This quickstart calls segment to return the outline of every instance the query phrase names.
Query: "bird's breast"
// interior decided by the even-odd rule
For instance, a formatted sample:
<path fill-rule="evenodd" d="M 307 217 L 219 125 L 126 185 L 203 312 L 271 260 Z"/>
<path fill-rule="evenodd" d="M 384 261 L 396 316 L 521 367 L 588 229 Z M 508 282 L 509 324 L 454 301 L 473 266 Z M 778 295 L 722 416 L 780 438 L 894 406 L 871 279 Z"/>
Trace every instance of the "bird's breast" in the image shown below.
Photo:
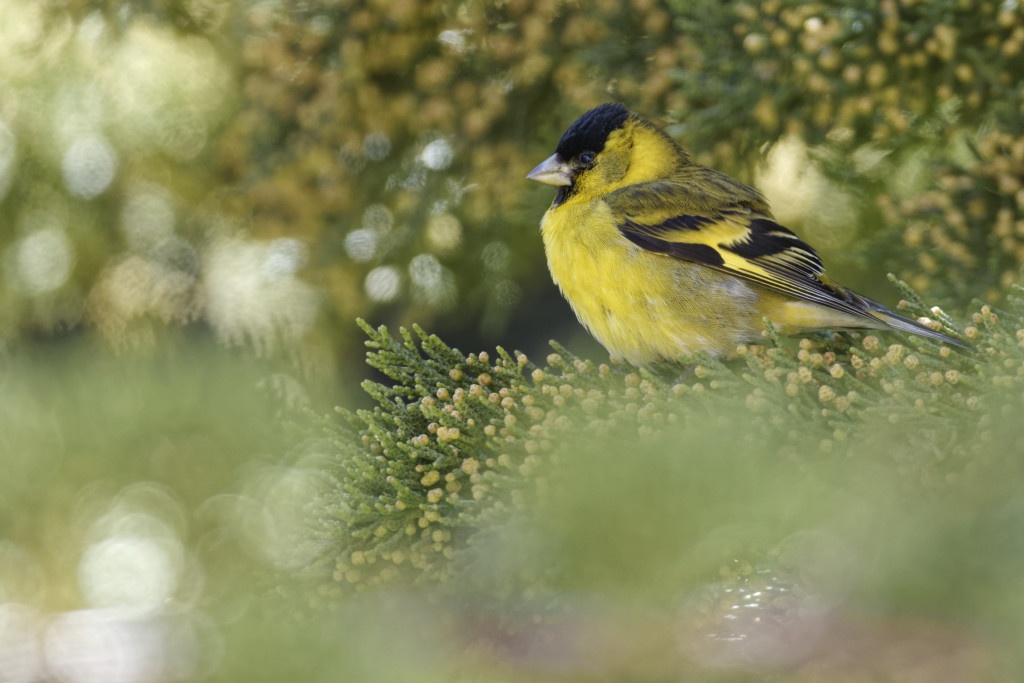
<path fill-rule="evenodd" d="M 737 344 L 756 334 L 750 313 L 757 298 L 757 291 L 739 279 L 678 259 L 642 249 L 625 238 L 618 229 L 613 211 L 601 201 L 586 205 L 567 203 L 550 209 L 542 221 L 542 232 L 550 274 L 584 325 L 608 351 L 638 365 L 702 351 L 716 354 L 733 353 Z"/>

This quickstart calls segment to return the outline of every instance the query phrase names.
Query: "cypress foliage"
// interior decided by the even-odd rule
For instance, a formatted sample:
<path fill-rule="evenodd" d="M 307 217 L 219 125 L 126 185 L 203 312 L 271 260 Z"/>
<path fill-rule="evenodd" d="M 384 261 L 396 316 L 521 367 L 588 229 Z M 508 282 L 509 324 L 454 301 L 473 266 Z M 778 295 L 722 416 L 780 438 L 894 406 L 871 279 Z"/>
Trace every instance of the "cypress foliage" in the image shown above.
<path fill-rule="evenodd" d="M 777 476 L 801 479 L 809 468 L 864 462 L 910 496 L 939 496 L 977 472 L 1001 466 L 1014 440 L 1013 420 L 1024 396 L 1024 289 L 1015 288 L 1006 311 L 982 305 L 965 329 L 957 329 L 939 309 L 928 310 L 910 289 L 898 283 L 905 296 L 904 308 L 970 340 L 976 351 L 961 353 L 917 337 L 838 334 L 795 340 L 768 339 L 768 344 L 744 347 L 739 358 L 725 362 L 702 358 L 650 370 L 580 359 L 558 345 L 541 366 L 506 350 L 465 354 L 418 327 L 394 334 L 359 321 L 368 338 L 368 363 L 390 379 L 390 384 L 368 381 L 363 386 L 377 406 L 354 413 L 343 411 L 334 429 L 334 448 L 312 516 L 313 531 L 325 549 L 316 570 L 324 581 L 322 594 L 340 596 L 369 587 L 403 580 L 450 589 L 453 577 L 470 576 L 464 569 L 482 561 L 478 540 L 510 528 L 568 494 L 586 496 L 586 482 L 569 480 L 592 467 L 680 468 L 670 475 L 686 491 L 689 479 L 720 485 L 699 468 L 730 462 L 739 481 L 767 468 Z M 544 592 L 565 579 L 557 566 L 526 563 L 525 574 L 504 590 Z M 758 486 L 773 487 L 779 482 L 749 482 L 733 491 L 724 487 L 716 504 L 741 506 Z M 612 509 L 623 501 L 607 500 Z"/>

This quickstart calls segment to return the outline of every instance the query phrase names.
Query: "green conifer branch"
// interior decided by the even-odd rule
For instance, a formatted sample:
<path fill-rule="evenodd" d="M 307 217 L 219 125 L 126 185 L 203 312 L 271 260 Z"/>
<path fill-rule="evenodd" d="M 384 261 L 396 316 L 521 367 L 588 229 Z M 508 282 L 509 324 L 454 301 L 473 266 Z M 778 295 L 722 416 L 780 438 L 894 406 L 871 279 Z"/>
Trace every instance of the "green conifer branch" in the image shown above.
<path fill-rule="evenodd" d="M 733 438 L 735 445 L 765 457 L 808 463 L 866 456 L 864 449 L 884 438 L 898 456 L 897 471 L 912 481 L 941 483 L 986 456 L 986 436 L 992 428 L 991 411 L 1022 399 L 1024 383 L 1024 291 L 1016 287 L 1003 312 L 983 305 L 963 330 L 898 281 L 910 314 L 926 314 L 976 346 L 977 353 L 959 353 L 926 340 L 914 347 L 897 335 L 834 334 L 799 340 L 779 340 L 768 330 L 769 344 L 745 347 L 740 358 L 725 362 L 706 358 L 649 370 L 579 358 L 555 342 L 544 366 L 533 365 L 522 353 L 464 354 L 416 326 L 397 335 L 359 321 L 367 335 L 368 363 L 393 381 L 390 385 L 367 381 L 364 388 L 377 405 L 353 414 L 343 410 L 335 432 L 336 453 L 324 474 L 322 493 L 313 507 L 314 531 L 325 549 L 318 570 L 334 579 L 328 592 L 340 594 L 400 578 L 443 584 L 466 558 L 476 533 L 513 523 L 539 495 L 558 495 L 559 483 L 548 479 L 562 454 L 586 444 L 597 450 L 611 443 L 661 443 L 680 434 L 678 452 L 664 456 L 687 459 L 693 435 L 710 430 Z M 766 455 L 764 444 L 778 444 L 777 451 Z"/>

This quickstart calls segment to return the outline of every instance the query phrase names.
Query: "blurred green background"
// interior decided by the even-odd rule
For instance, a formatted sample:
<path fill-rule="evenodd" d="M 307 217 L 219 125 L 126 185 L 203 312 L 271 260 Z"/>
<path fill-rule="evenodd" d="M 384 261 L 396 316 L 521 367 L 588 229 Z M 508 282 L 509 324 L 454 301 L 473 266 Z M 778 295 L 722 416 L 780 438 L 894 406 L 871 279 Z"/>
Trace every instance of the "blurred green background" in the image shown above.
<path fill-rule="evenodd" d="M 779 219 L 817 247 L 837 280 L 890 304 L 898 297 L 883 275 L 894 272 L 962 321 L 978 300 L 1000 306 L 1024 263 L 1024 13 L 1018 2 L 879 0 L 844 3 L 763 1 L 358 0 L 254 1 L 213 0 L 4 0 L 0 41 L 0 681 L 327 680 L 678 680 L 694 661 L 715 681 L 745 676 L 736 658 L 774 666 L 799 680 L 979 680 L 999 678 L 1014 628 L 1022 627 L 1019 475 L 1014 462 L 999 459 L 955 493 L 876 486 L 892 474 L 875 460 L 853 473 L 845 463 L 775 469 L 780 443 L 738 447 L 712 432 L 686 433 L 716 457 L 692 463 L 699 476 L 652 453 L 617 479 L 613 446 L 597 448 L 612 464 L 566 455 L 567 509 L 540 501 L 549 522 L 483 535 L 470 593 L 500 594 L 556 556 L 578 579 L 560 587 L 569 606 L 541 633 L 509 635 L 500 609 L 467 613 L 415 585 L 323 610 L 303 577 L 323 549 L 306 528 L 333 431 L 322 422 L 334 405 L 367 405 L 358 383 L 368 375 L 356 316 L 378 323 L 423 325 L 462 350 L 519 349 L 540 362 L 552 337 L 586 357 L 607 357 L 580 328 L 547 276 L 537 226 L 552 193 L 523 180 L 580 112 L 613 98 L 667 127 L 698 159 L 755 184 L 770 197 Z M 822 608 L 818 619 L 753 637 L 752 651 L 677 646 L 687 626 L 651 605 L 684 599 L 717 604 L 709 571 L 764 596 L 789 584 L 720 549 L 752 545 L 751 555 L 783 553 L 823 516 L 830 520 L 810 544 L 857 556 L 858 578 L 821 592 L 854 596 L 872 617 Z M 792 671 L 802 627 L 862 646 L 846 658 Z M 1000 422 L 994 438 L 1007 458 L 1021 453 L 1014 425 Z M 471 631 L 499 632 L 493 652 L 462 648 Z M 635 500 L 670 501 L 681 485 L 687 505 L 631 509 Z M 586 530 L 611 526 L 630 539 L 622 548 Z M 627 631 L 620 650 L 593 647 Z M 907 650 L 927 653 L 904 665 Z"/>

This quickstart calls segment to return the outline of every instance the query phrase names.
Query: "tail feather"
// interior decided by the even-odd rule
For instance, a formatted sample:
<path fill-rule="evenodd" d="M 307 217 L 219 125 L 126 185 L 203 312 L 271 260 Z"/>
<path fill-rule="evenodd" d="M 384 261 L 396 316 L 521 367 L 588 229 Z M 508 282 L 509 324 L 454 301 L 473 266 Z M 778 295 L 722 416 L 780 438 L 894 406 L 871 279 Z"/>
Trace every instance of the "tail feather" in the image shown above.
<path fill-rule="evenodd" d="M 888 327 L 925 337 L 941 342 L 957 346 L 966 349 L 972 349 L 967 343 L 943 333 L 932 329 L 914 320 L 896 313 L 879 303 L 864 297 L 860 297 L 868 313 Z"/>

